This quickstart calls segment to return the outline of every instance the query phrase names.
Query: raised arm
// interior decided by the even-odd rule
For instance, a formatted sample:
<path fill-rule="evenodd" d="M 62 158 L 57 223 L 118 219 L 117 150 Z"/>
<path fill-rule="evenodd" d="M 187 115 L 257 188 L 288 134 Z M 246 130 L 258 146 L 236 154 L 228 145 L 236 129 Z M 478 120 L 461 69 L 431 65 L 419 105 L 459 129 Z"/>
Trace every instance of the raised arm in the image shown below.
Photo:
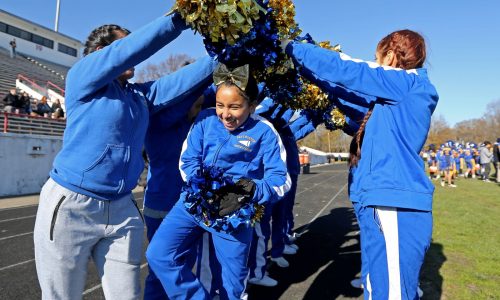
<path fill-rule="evenodd" d="M 337 85 L 369 95 L 381 98 L 391 103 L 402 101 L 412 86 L 418 74 L 416 70 L 405 70 L 381 66 L 373 62 L 369 62 L 351 58 L 345 54 L 325 49 L 315 45 L 295 42 L 290 42 L 286 48 L 286 52 L 293 60 L 295 65 L 300 67 L 301 74 L 322 88 L 330 92 Z"/>
<path fill-rule="evenodd" d="M 206 56 L 182 68 L 171 74 L 165 76 L 157 80 L 137 85 L 138 89 L 142 91 L 148 101 L 150 111 L 154 113 L 164 108 L 182 101 L 186 99 L 192 99 L 195 94 L 199 94 L 213 82 L 212 74 L 218 62 L 208 56 Z"/>
<path fill-rule="evenodd" d="M 108 46 L 91 53 L 75 64 L 68 73 L 67 82 L 67 98 L 84 101 L 95 92 L 111 82 L 125 71 L 135 66 L 149 57 L 180 35 L 181 31 L 187 28 L 184 22 L 178 14 L 174 14 L 169 16 L 163 16 L 123 38 L 116 40 Z"/>

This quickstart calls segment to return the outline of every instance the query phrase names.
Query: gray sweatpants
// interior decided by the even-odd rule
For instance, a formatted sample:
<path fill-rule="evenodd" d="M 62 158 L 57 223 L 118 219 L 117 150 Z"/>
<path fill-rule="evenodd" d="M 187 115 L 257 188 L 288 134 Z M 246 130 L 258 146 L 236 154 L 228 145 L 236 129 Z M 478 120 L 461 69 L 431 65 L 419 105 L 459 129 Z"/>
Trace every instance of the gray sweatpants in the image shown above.
<path fill-rule="evenodd" d="M 133 196 L 129 194 L 113 201 L 103 201 L 70 191 L 49 179 L 42 189 L 34 230 L 35 259 L 38 278 L 42 292 L 42 299 L 81 299 L 86 279 L 88 262 L 92 256 L 102 282 L 102 286 L 106 299 L 140 299 L 140 265 L 143 249 L 144 222 Z"/>

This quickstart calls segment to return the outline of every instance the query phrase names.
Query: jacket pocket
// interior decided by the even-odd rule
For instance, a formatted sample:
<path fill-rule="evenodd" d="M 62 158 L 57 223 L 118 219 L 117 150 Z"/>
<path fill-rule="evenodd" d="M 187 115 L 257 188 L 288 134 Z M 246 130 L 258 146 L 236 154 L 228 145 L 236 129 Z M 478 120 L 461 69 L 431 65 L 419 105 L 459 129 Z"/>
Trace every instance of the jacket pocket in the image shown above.
<path fill-rule="evenodd" d="M 138 206 L 138 203 L 137 202 L 133 197 L 132 195 L 131 200 L 133 204 L 137 210 L 141 218 L 143 223 L 145 222 L 144 219 L 143 215 L 140 210 Z"/>
<path fill-rule="evenodd" d="M 62 196 L 58 202 L 53 212 L 50 229 L 50 241 L 53 241 L 54 239 L 54 231 L 55 225 L 60 207 L 64 200 L 65 200 L 66 196 Z"/>
<path fill-rule="evenodd" d="M 124 172 L 126 164 L 128 164 L 127 151 L 128 147 L 108 144 L 105 149 L 95 161 L 87 168 L 83 172 L 82 181 L 80 187 L 86 190 L 103 193 L 113 194 L 122 192 L 125 180 L 124 177 Z"/>

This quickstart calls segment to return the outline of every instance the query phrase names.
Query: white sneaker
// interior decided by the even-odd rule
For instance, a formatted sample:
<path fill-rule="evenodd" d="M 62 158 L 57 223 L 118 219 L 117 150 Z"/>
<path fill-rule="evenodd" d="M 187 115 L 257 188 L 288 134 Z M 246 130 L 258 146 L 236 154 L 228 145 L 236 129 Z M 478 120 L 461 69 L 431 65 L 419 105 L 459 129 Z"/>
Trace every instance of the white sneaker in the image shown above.
<path fill-rule="evenodd" d="M 288 235 L 287 233 L 287 235 L 289 242 L 294 243 L 299 237 L 300 236 L 296 233 L 291 234 L 293 235 Z"/>
<path fill-rule="evenodd" d="M 417 293 L 420 299 L 421 298 L 422 298 L 424 293 L 423 292 L 420 288 L 421 287 L 418 287 L 417 292 Z"/>
<path fill-rule="evenodd" d="M 297 252 L 299 250 L 299 246 L 295 244 L 288 244 L 289 247 L 294 248 Z"/>
<path fill-rule="evenodd" d="M 264 286 L 271 287 L 275 286 L 279 283 L 277 281 L 266 275 L 261 279 L 253 278 L 251 278 L 247 281 L 251 284 Z"/>
<path fill-rule="evenodd" d="M 271 256 L 271 261 L 275 262 L 278 266 L 282 268 L 286 268 L 289 267 L 289 263 L 285 258 L 281 256 L 282 257 L 272 258 Z"/>
<path fill-rule="evenodd" d="M 297 250 L 289 245 L 285 245 L 283 252 L 283 254 L 292 255 L 296 254 L 297 252 Z"/>
<path fill-rule="evenodd" d="M 355 288 L 362 289 L 364 288 L 363 283 L 361 279 L 362 278 L 357 278 L 355 279 L 350 282 L 351 286 Z"/>
<path fill-rule="evenodd" d="M 440 181 L 442 182 L 440 183 L 443 188 L 445 186 L 445 182 L 444 181 Z"/>
<path fill-rule="evenodd" d="M 449 184 L 451 185 L 447 185 L 450 187 L 458 187 L 454 184 Z"/>

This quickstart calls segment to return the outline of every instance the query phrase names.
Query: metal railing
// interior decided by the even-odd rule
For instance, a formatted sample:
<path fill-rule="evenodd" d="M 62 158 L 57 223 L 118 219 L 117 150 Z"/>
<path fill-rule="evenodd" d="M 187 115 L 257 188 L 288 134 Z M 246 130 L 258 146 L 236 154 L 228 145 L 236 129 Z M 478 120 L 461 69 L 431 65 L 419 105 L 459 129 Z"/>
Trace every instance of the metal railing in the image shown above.
<path fill-rule="evenodd" d="M 50 81 L 47 81 L 47 87 L 52 87 L 56 89 L 60 92 L 61 96 L 65 96 L 65 90 L 61 88 L 57 85 L 54 83 Z"/>
<path fill-rule="evenodd" d="M 27 134 L 38 135 L 62 136 L 64 132 L 66 125 L 66 120 L 53 119 L 42 117 L 32 116 L 23 114 L 9 113 L 3 112 L 5 113 L 0 113 L 0 124 L 3 124 L 3 133 L 10 133 Z"/>

